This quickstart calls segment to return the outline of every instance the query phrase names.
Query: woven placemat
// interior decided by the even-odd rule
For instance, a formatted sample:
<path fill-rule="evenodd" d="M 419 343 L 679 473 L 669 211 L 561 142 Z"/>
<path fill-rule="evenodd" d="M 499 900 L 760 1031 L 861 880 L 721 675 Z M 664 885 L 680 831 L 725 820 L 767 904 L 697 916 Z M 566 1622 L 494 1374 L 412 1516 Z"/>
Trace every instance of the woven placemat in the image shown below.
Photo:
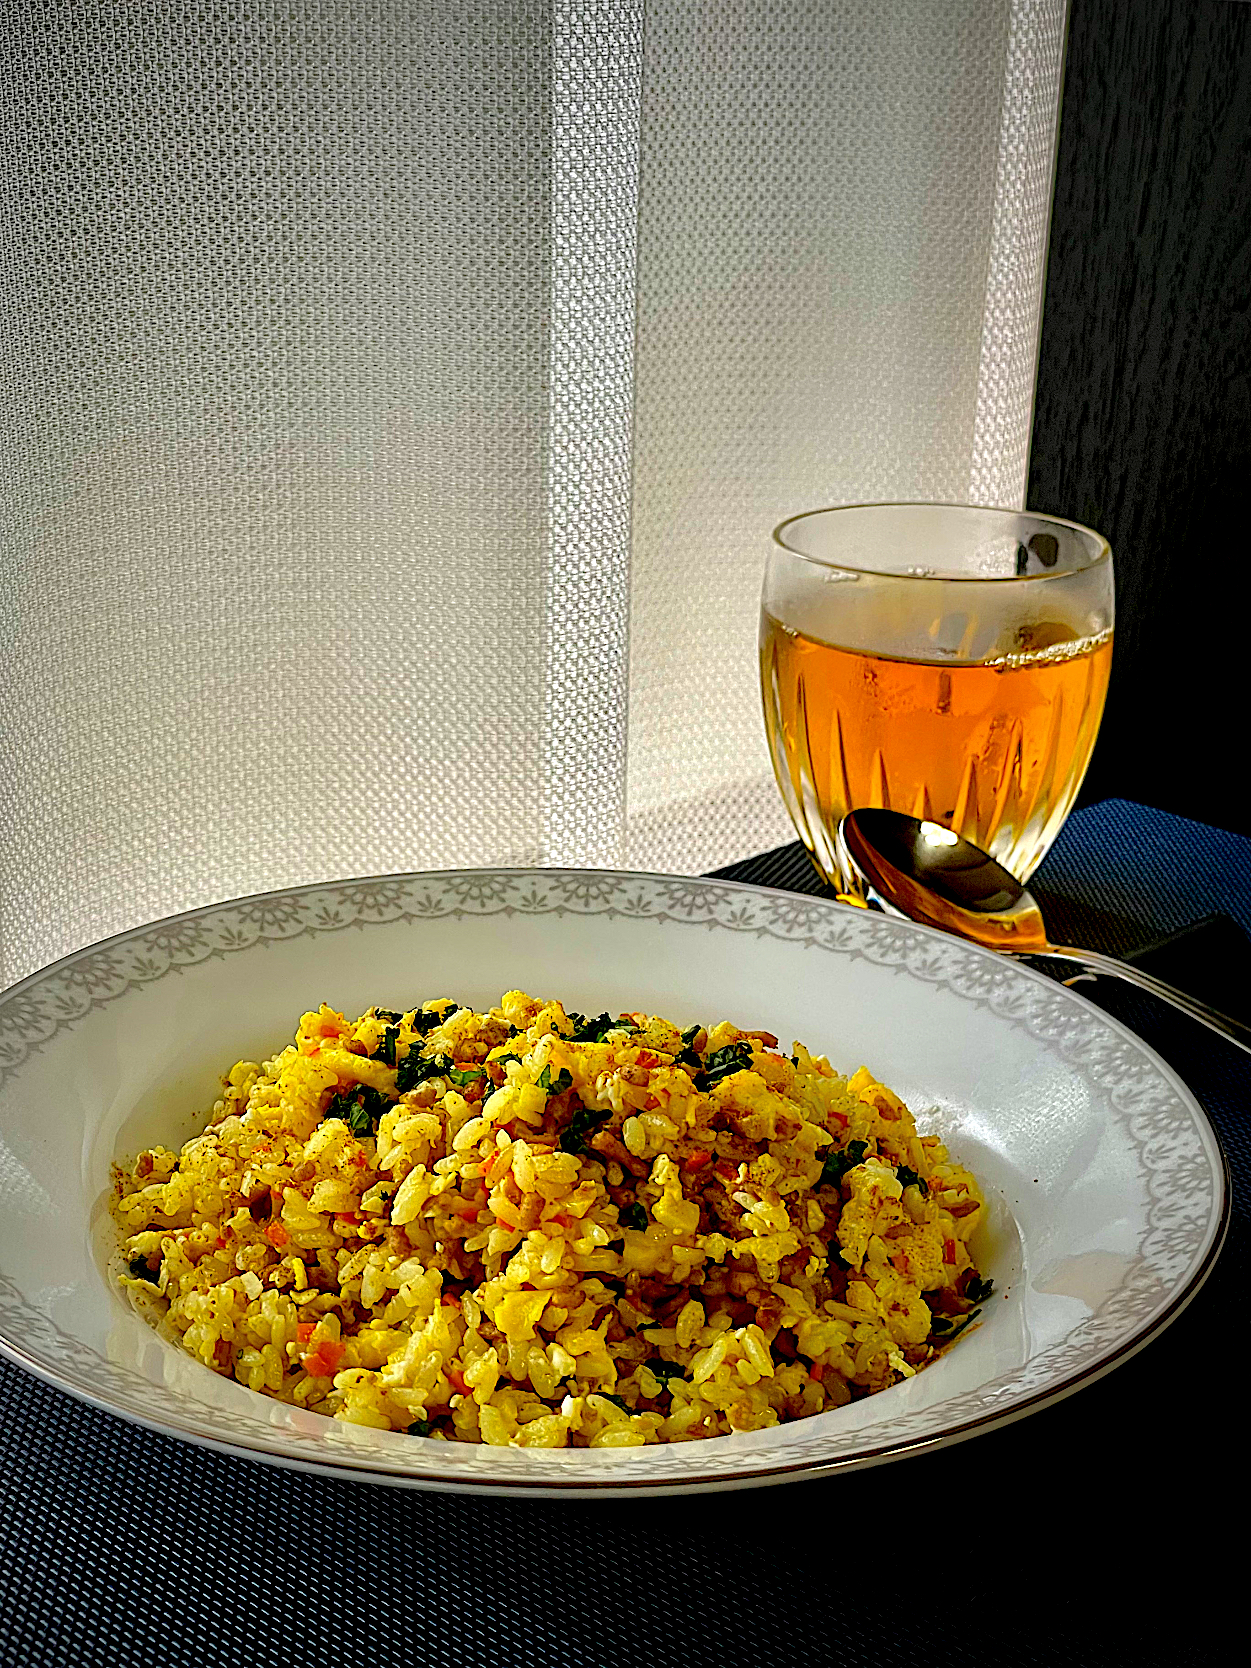
<path fill-rule="evenodd" d="M 739 1493 L 615 1504 L 481 1500 L 326 1481 L 189 1448 L 90 1410 L 0 1362 L 0 1664 L 80 1668 L 286 1668 L 399 1663 L 438 1668 L 663 1668 L 673 1665 L 966 1664 L 970 1658 L 1021 1665 L 1203 1662 L 1213 1647 L 1225 1587 L 1212 1550 L 1226 1451 L 1240 1439 L 1241 1417 L 1221 1395 L 1213 1352 L 1243 1309 L 1251 1058 L 1165 1010 L 1097 987 L 1182 1072 L 1210 1111 L 1235 1169 L 1235 1218 L 1225 1253 L 1209 1283 L 1166 1335 L 1112 1375 L 1058 1406 L 954 1448 L 842 1478 Z M 1241 916 L 1251 897 L 1251 842 L 1116 801 L 1076 814 L 1039 880 L 1049 908 L 1070 910 L 1070 937 L 1124 953 L 1215 911 Z M 733 877 L 816 892 L 820 885 L 797 846 L 729 870 Z M 1192 874 L 1187 886 L 1174 885 L 1165 855 L 1177 840 Z"/>

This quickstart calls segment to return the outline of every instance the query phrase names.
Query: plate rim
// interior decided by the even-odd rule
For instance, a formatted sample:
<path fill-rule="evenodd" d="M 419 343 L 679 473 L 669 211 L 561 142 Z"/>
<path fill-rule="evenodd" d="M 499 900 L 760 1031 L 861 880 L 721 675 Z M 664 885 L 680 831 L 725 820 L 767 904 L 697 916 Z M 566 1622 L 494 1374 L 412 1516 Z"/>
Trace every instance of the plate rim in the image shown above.
<path fill-rule="evenodd" d="M 1217 1198 L 1200 1260 L 1163 1309 L 1145 1321 L 1107 1355 L 1000 1411 L 990 1410 L 944 1430 L 891 1440 L 848 1454 L 681 1477 L 633 1480 L 620 1476 L 593 1482 L 548 1478 L 494 1482 L 411 1469 L 394 1470 L 344 1455 L 293 1457 L 247 1435 L 232 1441 L 165 1417 L 139 1415 L 60 1377 L 8 1336 L 0 1317 L 0 1353 L 20 1369 L 78 1401 L 140 1428 L 225 1454 L 312 1474 L 381 1485 L 519 1498 L 622 1498 L 763 1486 L 860 1470 L 951 1445 L 1013 1422 L 1069 1396 L 1110 1373 L 1160 1335 L 1182 1313 L 1209 1277 L 1226 1240 L 1232 1212 L 1232 1183 L 1228 1159 L 1207 1111 L 1180 1074 L 1134 1031 L 1076 990 L 1026 963 L 928 925 L 901 918 L 894 924 L 929 941 L 959 945 L 1000 968 L 1009 961 L 1018 976 L 1066 997 L 1144 1055 L 1186 1105 L 1213 1147 Z M 88 956 L 156 930 L 235 908 L 334 888 L 381 883 L 440 883 L 486 876 L 511 879 L 576 877 L 624 882 L 641 881 L 699 885 L 760 896 L 801 900 L 822 910 L 863 912 L 837 899 L 713 875 L 689 875 L 598 867 L 492 864 L 315 880 L 214 901 L 135 925 L 70 951 L 0 990 L 2 1003 Z M 69 1025 L 146 984 L 133 979 L 119 992 L 91 999 L 86 1009 L 63 1022 Z M 31 1052 L 41 1052 L 60 1027 L 31 1045 Z M 0 1073 L 0 1080 L 21 1069 L 21 1062 Z"/>

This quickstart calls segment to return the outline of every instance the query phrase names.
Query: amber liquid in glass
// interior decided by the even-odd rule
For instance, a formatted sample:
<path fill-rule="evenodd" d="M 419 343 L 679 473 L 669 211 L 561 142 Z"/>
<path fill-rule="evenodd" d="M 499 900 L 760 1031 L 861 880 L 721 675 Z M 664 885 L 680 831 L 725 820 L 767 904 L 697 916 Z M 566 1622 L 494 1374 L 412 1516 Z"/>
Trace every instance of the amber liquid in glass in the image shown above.
<path fill-rule="evenodd" d="M 1008 652 L 991 660 L 930 662 L 838 647 L 787 627 L 766 612 L 761 623 L 762 686 L 769 743 L 777 780 L 797 827 L 823 872 L 843 891 L 856 896 L 859 887 L 833 837 L 847 811 L 868 806 L 895 809 L 949 827 L 986 850 L 1023 882 L 1048 849 L 1076 796 L 1096 738 L 1108 684 L 1112 651 L 1112 631 L 1084 640 L 1058 621 L 1020 627 Z"/>

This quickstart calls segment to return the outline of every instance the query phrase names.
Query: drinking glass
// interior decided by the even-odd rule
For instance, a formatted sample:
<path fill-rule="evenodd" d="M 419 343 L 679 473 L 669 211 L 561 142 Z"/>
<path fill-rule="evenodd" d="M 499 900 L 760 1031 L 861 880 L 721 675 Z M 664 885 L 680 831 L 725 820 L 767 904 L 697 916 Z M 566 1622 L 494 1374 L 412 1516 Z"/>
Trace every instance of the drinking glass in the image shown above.
<path fill-rule="evenodd" d="M 1049 849 L 1076 797 L 1093 749 L 1105 701 L 1112 655 L 1114 600 L 1111 549 L 1101 535 L 1071 522 L 1032 513 L 939 504 L 864 504 L 814 511 L 785 521 L 776 529 L 761 594 L 760 659 L 765 721 L 775 775 L 795 827 L 822 875 L 843 895 L 863 901 L 863 889 L 837 839 L 838 823 L 852 809 L 883 806 L 940 824 L 975 842 L 1024 883 Z"/>

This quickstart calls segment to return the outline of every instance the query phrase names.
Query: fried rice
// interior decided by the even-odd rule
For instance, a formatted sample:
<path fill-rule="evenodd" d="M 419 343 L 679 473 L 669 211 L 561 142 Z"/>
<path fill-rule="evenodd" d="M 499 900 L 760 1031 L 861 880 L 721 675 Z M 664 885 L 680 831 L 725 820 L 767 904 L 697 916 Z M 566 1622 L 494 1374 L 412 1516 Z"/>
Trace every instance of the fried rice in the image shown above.
<path fill-rule="evenodd" d="M 337 1419 L 439 1439 L 539 1447 L 625 1447 L 751 1431 L 836 1408 L 914 1375 L 967 1326 L 988 1292 L 968 1249 L 985 1205 L 977 1182 L 866 1068 L 847 1079 L 798 1043 L 787 1057 L 770 1034 L 721 1023 L 710 1031 L 639 1013 L 591 1019 L 514 990 L 484 1013 L 441 999 L 404 1013 L 375 1008 L 353 1022 L 326 1006 L 302 1016 L 293 1044 L 263 1063 L 241 1061 L 228 1073 L 205 1130 L 176 1152 L 156 1146 L 117 1174 L 124 1287 L 159 1298 L 160 1324 L 200 1361 L 251 1389 Z"/>

